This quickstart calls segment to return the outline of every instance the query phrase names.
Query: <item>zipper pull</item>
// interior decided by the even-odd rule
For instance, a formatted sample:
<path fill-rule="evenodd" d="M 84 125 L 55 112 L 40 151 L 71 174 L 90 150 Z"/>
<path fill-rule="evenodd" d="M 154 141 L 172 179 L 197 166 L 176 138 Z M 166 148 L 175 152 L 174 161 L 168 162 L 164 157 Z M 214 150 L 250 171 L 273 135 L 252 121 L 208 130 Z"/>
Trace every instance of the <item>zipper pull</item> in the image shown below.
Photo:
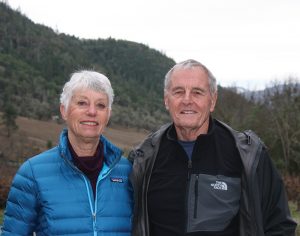
<path fill-rule="evenodd" d="M 188 168 L 191 169 L 192 167 L 192 160 L 190 158 L 188 161 Z"/>
<path fill-rule="evenodd" d="M 94 212 L 92 213 L 93 219 L 94 223 L 96 219 L 96 213 Z"/>

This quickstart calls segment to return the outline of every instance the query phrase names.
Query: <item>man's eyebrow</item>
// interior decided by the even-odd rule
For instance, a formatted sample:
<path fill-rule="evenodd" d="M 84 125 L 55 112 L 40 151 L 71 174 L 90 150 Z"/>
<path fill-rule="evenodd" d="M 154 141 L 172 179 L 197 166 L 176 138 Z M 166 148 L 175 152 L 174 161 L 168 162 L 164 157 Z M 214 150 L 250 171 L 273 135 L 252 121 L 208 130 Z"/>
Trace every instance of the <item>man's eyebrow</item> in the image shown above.
<path fill-rule="evenodd" d="M 182 86 L 177 86 L 173 88 L 172 87 L 172 91 L 180 89 L 184 89 L 184 87 Z"/>
<path fill-rule="evenodd" d="M 196 91 L 206 92 L 207 90 L 203 88 L 196 87 L 192 88 L 193 91 L 197 90 Z"/>

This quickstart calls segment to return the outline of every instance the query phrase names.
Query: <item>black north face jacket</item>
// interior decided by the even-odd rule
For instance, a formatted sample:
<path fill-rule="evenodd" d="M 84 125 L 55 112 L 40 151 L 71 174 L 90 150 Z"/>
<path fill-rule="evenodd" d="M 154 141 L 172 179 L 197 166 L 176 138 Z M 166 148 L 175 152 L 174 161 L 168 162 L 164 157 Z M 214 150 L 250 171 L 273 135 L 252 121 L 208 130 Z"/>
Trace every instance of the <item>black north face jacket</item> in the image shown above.
<path fill-rule="evenodd" d="M 227 129 L 233 136 L 244 166 L 241 181 L 241 196 L 239 213 L 240 229 L 240 236 L 247 236 L 282 235 L 291 236 L 295 234 L 297 224 L 292 220 L 288 206 L 284 185 L 280 176 L 266 153 L 266 147 L 253 131 L 238 132 L 222 122 L 215 120 L 215 122 Z M 171 125 L 167 124 L 157 131 L 151 134 L 134 150 L 129 154 L 129 158 L 133 163 L 133 170 L 130 178 L 133 184 L 135 205 L 134 210 L 134 218 L 132 236 L 149 236 L 149 224 L 147 204 L 147 194 L 152 170 L 159 148 L 161 139 L 164 133 Z"/>

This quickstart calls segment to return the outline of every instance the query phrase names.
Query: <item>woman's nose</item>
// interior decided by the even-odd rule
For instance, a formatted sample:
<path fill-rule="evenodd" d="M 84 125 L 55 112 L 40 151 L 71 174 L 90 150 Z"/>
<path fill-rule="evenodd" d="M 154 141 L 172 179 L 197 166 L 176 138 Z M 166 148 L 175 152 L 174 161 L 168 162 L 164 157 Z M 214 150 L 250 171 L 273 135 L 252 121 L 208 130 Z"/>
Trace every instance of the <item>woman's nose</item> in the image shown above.
<path fill-rule="evenodd" d="M 96 109 L 95 105 L 91 105 L 93 104 L 89 105 L 88 110 L 88 114 L 91 115 L 95 115 L 97 110 Z"/>

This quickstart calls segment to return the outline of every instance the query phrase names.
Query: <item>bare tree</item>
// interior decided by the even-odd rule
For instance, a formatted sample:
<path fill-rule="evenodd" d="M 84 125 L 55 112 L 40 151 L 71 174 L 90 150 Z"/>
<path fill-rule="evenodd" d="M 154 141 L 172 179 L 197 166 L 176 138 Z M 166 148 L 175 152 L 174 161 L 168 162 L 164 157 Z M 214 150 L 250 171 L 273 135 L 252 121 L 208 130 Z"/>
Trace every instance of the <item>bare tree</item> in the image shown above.
<path fill-rule="evenodd" d="M 273 138 L 275 139 L 278 137 L 286 169 L 292 171 L 298 171 L 300 167 L 300 99 L 300 85 L 296 79 L 291 78 L 283 84 L 273 83 L 273 86 L 266 90 L 265 95 L 265 104 L 269 112 L 270 119 L 273 124 L 273 129 L 277 135 Z"/>

